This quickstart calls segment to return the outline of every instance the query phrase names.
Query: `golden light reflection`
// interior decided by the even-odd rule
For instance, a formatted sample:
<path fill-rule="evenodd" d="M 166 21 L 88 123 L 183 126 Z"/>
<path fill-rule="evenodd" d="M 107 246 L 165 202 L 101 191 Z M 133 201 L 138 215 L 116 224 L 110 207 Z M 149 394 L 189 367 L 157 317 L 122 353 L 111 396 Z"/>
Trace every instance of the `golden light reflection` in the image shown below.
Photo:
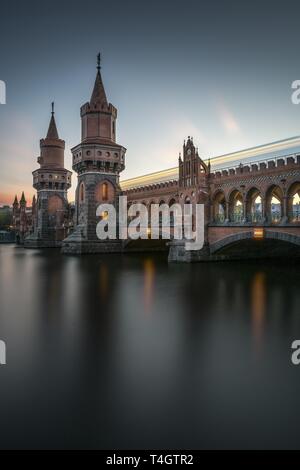
<path fill-rule="evenodd" d="M 263 336 L 264 322 L 266 310 L 266 287 L 265 274 L 259 271 L 255 276 L 253 280 L 252 289 L 252 297 L 251 301 L 252 313 L 252 322 L 254 338 L 256 344 L 258 348 L 260 348 L 262 337 Z"/>
<path fill-rule="evenodd" d="M 147 258 L 144 263 L 144 306 L 146 311 L 149 311 L 152 305 L 153 300 L 154 282 L 155 268 L 153 260 L 151 258 Z"/>
<path fill-rule="evenodd" d="M 262 228 L 255 228 L 253 234 L 254 239 L 263 239 L 264 237 L 264 229 Z"/>

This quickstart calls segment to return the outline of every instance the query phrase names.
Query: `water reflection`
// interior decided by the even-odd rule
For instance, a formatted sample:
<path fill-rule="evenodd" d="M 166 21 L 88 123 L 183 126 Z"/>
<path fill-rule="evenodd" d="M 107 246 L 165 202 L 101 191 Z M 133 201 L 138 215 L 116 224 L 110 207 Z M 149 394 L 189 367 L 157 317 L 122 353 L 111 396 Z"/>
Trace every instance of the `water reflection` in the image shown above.
<path fill-rule="evenodd" d="M 153 259 L 149 258 L 146 258 L 144 262 L 144 305 L 145 311 L 149 311 L 152 305 L 153 300 L 154 288 L 154 275 L 155 277 L 154 263 Z"/>
<path fill-rule="evenodd" d="M 262 272 L 257 272 L 254 276 L 252 286 L 252 313 L 253 331 L 256 348 L 260 348 L 262 340 L 264 324 L 264 319 L 266 311 L 266 287 L 265 274 Z"/>
<path fill-rule="evenodd" d="M 181 265 L 169 265 L 163 255 L 155 255 L 62 257 L 58 251 L 26 251 L 9 246 L 0 246 L 0 338 L 6 340 L 8 353 L 7 366 L 0 368 L 0 447 L 29 447 L 166 448 L 297 447 L 299 379 L 300 370 L 290 365 L 290 342 L 300 335 L 300 294 L 298 289 L 300 274 L 297 266 L 269 263 L 228 263 Z M 253 356 L 253 344 L 259 354 Z"/>

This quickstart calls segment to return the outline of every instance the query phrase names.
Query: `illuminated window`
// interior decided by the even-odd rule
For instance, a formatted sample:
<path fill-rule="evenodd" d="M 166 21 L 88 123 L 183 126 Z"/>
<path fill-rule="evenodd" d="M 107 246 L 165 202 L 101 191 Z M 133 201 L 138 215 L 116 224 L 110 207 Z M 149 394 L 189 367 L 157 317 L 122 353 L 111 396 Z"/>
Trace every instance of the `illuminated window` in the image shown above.
<path fill-rule="evenodd" d="M 85 195 L 84 194 L 84 185 L 85 184 L 81 183 L 80 188 L 80 194 L 79 199 L 80 197 L 80 202 L 83 202 L 84 200 Z"/>
<path fill-rule="evenodd" d="M 103 183 L 102 188 L 102 200 L 107 200 L 108 198 L 108 185 L 107 183 Z"/>

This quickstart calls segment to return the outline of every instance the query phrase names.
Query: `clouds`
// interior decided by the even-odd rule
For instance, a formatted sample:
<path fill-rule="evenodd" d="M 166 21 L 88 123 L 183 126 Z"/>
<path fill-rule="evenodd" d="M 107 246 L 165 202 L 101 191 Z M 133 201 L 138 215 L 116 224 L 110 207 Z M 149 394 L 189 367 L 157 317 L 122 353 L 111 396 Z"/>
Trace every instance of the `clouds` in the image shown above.
<path fill-rule="evenodd" d="M 32 172 L 36 164 L 35 155 L 35 150 L 38 139 L 37 135 L 28 116 L 18 111 L 6 108 L 5 119 L 4 114 L 1 121 L 0 138 L 1 173 L 0 182 L 0 204 L 11 204 L 15 194 L 19 194 L 24 190 L 30 198 L 34 192 L 32 185 Z"/>
<path fill-rule="evenodd" d="M 219 99 L 217 105 L 217 114 L 222 126 L 223 126 L 224 130 L 230 135 L 232 135 L 237 134 L 241 132 L 240 127 L 237 121 L 232 112 L 229 108 L 225 103 L 224 99 Z"/>

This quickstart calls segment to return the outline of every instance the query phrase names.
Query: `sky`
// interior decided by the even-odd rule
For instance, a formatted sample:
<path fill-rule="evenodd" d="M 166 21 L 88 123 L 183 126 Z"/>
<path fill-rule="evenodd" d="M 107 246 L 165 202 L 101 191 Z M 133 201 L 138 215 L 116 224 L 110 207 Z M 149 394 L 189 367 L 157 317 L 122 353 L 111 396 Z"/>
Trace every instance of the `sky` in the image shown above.
<path fill-rule="evenodd" d="M 117 142 L 127 148 L 125 172 L 120 176 L 124 179 L 176 166 L 179 152 L 186 137 L 191 135 L 199 149 L 199 154 L 206 158 L 286 138 L 300 134 L 300 105 L 291 104 L 291 83 L 300 78 L 300 62 L 298 48 L 300 41 L 300 2 L 236 1 L 168 1 L 105 1 L 99 0 L 38 2 L 27 0 L 22 2 L 3 2 L 0 8 L 0 79 L 6 82 L 6 105 L 0 104 L 0 204 L 11 204 L 15 194 L 21 195 L 23 189 L 30 204 L 33 193 L 31 172 L 38 167 L 39 139 L 45 137 L 49 123 L 51 102 L 55 100 L 56 120 L 60 137 L 66 141 L 65 166 L 71 170 L 71 148 L 80 142 L 80 106 L 90 98 L 96 72 L 96 55 L 100 50 L 102 57 L 102 75 L 108 99 L 118 109 Z M 77 177 L 73 173 L 73 183 L 68 199 L 73 200 Z"/>

